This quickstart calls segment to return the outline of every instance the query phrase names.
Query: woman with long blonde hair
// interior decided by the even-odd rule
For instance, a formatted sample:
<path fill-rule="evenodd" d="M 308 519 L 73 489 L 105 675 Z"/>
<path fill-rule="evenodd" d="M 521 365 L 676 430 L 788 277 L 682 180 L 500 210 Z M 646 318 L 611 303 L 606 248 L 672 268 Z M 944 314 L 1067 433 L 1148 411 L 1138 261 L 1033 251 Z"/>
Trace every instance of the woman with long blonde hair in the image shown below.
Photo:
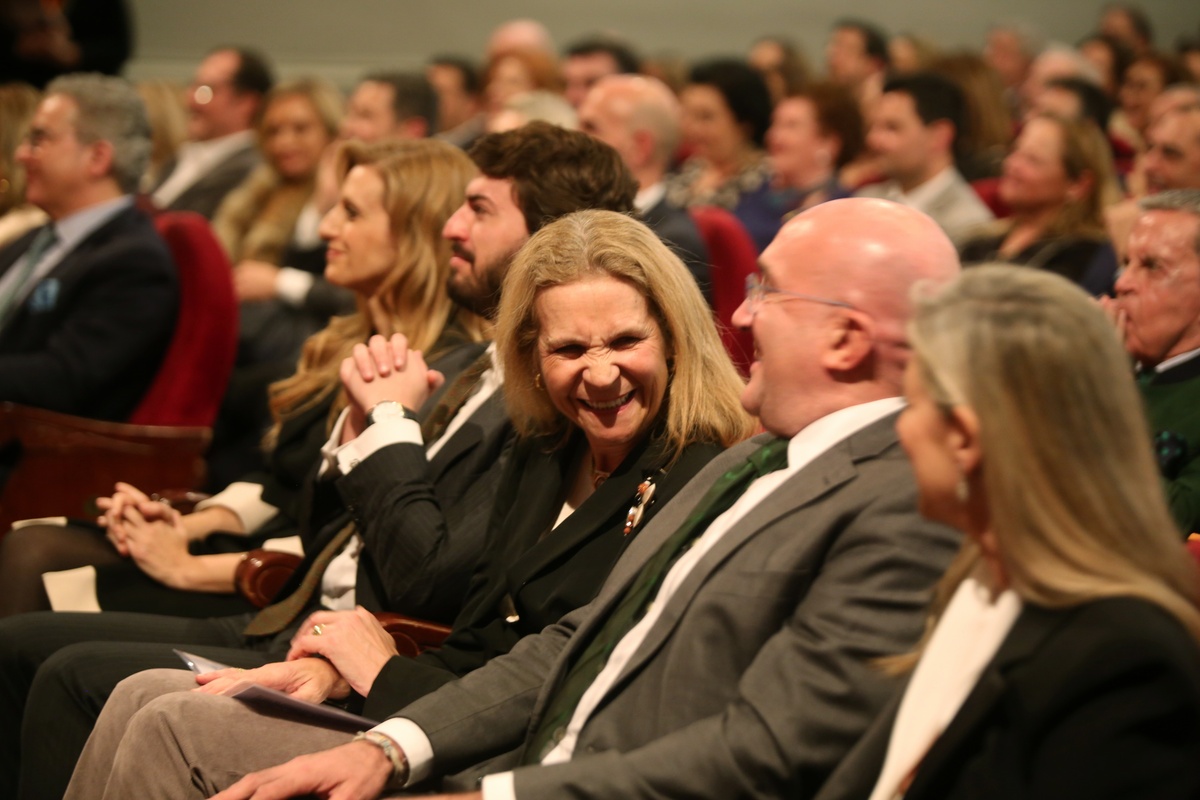
<path fill-rule="evenodd" d="M 942 584 L 942 607 L 904 693 L 829 781 L 819 798 L 896 798 L 1009 797 L 1166 798 L 1196 797 L 1200 786 L 1200 615 L 1197 566 L 1181 545 L 1161 487 L 1147 428 L 1124 350 L 1103 313 L 1084 293 L 1057 275 L 983 265 L 936 294 L 920 299 L 909 333 L 914 354 L 906 376 L 907 407 L 896 427 L 916 472 L 922 514 L 965 531 L 968 545 Z"/>
<path fill-rule="evenodd" d="M 445 288 L 450 249 L 440 230 L 461 202 L 475 167 L 462 151 L 436 140 L 348 145 L 340 151 L 341 198 L 321 223 L 329 245 L 327 279 L 355 293 L 359 311 L 336 319 L 308 340 L 294 375 L 271 386 L 273 426 L 269 436 L 268 470 L 237 482 L 154 535 L 154 525 L 109 524 L 122 518 L 122 507 L 148 499 L 141 490 L 119 483 L 114 497 L 100 499 L 110 542 L 91 529 L 75 526 L 39 526 L 13 531 L 0 544 L 0 575 L 7 587 L 0 605 L 0 616 L 39 609 L 74 610 L 90 608 L 143 611 L 150 608 L 161 614 L 204 616 L 245 610 L 246 602 L 232 595 L 234 571 L 246 544 L 201 542 L 217 531 L 251 537 L 251 542 L 292 535 L 301 525 L 303 487 L 335 420 L 347 403 L 337 372 L 344 358 L 373 334 L 402 334 L 432 361 L 457 345 L 482 338 L 483 321 L 451 303 Z M 87 565 L 100 568 L 81 590 L 76 576 L 40 576 Z"/>

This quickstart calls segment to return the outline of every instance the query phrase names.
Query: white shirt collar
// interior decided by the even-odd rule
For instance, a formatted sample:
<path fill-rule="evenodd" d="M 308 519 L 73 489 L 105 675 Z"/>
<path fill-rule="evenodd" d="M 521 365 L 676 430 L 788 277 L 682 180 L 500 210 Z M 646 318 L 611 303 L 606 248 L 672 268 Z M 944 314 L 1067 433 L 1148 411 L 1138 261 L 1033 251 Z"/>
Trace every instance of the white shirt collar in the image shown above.
<path fill-rule="evenodd" d="M 634 200 L 634 204 L 636 211 L 643 214 L 658 204 L 666 196 L 666 184 L 661 181 L 647 187 L 641 188 L 636 195 Z"/>
<path fill-rule="evenodd" d="M 1154 369 L 1156 373 L 1162 373 L 1172 368 L 1188 361 L 1200 355 L 1200 347 L 1177 355 L 1167 359 L 1157 364 Z"/>
<path fill-rule="evenodd" d="M 905 204 L 917 209 L 922 210 L 939 194 L 947 189 L 954 181 L 956 171 L 953 166 L 948 166 L 936 175 L 907 193 L 901 191 L 900 196 Z"/>

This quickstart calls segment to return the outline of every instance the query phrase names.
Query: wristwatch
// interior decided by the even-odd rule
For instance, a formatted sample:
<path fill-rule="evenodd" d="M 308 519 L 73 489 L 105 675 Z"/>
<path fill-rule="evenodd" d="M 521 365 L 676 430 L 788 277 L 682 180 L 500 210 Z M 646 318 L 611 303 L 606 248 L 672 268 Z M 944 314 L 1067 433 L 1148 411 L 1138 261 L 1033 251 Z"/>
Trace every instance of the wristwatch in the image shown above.
<path fill-rule="evenodd" d="M 395 400 L 385 400 L 373 406 L 366 414 L 366 422 L 368 427 L 378 422 L 386 420 L 405 419 L 416 420 L 416 414 Z"/>

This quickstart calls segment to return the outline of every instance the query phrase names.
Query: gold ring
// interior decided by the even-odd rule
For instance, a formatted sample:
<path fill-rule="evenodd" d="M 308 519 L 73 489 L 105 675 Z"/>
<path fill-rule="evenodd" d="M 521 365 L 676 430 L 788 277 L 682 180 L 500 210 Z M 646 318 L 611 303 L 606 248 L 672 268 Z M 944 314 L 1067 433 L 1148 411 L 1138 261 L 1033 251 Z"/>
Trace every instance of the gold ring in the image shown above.
<path fill-rule="evenodd" d="M 318 636 L 322 635 L 324 626 L 320 624 L 315 624 L 312 629 L 312 635 Z"/>

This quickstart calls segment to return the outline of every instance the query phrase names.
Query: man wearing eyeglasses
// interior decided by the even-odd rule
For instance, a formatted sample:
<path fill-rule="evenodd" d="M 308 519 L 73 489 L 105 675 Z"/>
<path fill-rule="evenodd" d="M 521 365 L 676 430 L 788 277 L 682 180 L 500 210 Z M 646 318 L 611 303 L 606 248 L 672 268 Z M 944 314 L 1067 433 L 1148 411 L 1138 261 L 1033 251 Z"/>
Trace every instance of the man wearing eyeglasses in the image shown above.
<path fill-rule="evenodd" d="M 205 797 L 222 788 L 216 800 L 309 795 L 371 799 L 387 788 L 479 787 L 487 798 L 811 797 L 896 687 L 876 663 L 879 657 L 910 650 L 922 631 L 931 589 L 962 541 L 957 533 L 919 517 L 914 477 L 895 436 L 911 287 L 917 280 L 946 281 L 959 270 L 955 248 L 932 220 L 912 209 L 881 200 L 847 199 L 819 205 L 788 222 L 761 257 L 762 276 L 733 319 L 755 335 L 755 360 L 742 401 L 769 433 L 733 448 L 712 462 L 630 542 L 594 602 L 518 643 L 511 652 L 411 703 L 359 737 L 259 716 L 233 699 L 178 691 L 149 703 L 129 721 L 119 753 L 102 757 L 108 737 L 94 737 L 80 764 L 114 765 L 106 790 L 109 796 Z M 270 765 L 281 751 L 311 753 L 230 784 L 235 776 Z M 82 798 L 105 781 L 81 780 L 78 771 L 69 798 Z M 135 678 L 111 703 L 139 702 Z"/>
<path fill-rule="evenodd" d="M 181 147 L 177 158 L 166 165 L 161 182 L 151 191 L 155 203 L 165 209 L 194 211 L 211 219 L 225 196 L 243 181 L 260 160 L 254 129 L 273 81 L 270 67 L 259 54 L 243 48 L 221 48 L 207 55 L 197 69 L 187 95 L 188 121 L 188 139 Z"/>

